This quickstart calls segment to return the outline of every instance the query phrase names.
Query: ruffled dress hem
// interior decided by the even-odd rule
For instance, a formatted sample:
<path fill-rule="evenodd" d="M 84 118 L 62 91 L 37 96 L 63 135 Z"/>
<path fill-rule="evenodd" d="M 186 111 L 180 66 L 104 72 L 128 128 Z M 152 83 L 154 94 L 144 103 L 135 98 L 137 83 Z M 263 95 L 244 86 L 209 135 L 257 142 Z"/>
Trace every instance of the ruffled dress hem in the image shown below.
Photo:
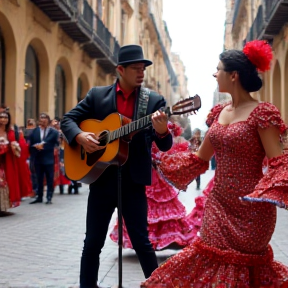
<path fill-rule="evenodd" d="M 154 288 L 158 287 L 173 288 L 188 288 L 195 287 L 199 288 L 216 287 L 242 288 L 255 287 L 259 288 L 270 287 L 272 288 L 287 287 L 288 283 L 288 268 L 280 263 L 273 260 L 273 253 L 272 249 L 269 245 L 266 250 L 256 255 L 243 253 L 232 250 L 221 250 L 218 248 L 209 246 L 203 242 L 200 238 L 196 238 L 193 243 L 185 248 L 179 253 L 169 259 L 160 266 L 157 270 L 152 273 L 151 277 L 141 284 L 141 288 Z"/>

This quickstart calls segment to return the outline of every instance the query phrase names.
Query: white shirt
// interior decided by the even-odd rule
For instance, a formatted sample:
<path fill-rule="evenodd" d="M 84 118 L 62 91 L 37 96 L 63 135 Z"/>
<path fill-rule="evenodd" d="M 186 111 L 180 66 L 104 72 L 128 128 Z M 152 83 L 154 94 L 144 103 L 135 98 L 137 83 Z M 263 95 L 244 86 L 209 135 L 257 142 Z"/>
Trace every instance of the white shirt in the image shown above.
<path fill-rule="evenodd" d="M 49 127 L 43 128 L 40 127 L 40 134 L 41 142 L 45 142 L 44 141 L 43 137 L 44 139 L 44 132 L 46 128 L 45 136 L 46 138 L 49 131 Z"/>

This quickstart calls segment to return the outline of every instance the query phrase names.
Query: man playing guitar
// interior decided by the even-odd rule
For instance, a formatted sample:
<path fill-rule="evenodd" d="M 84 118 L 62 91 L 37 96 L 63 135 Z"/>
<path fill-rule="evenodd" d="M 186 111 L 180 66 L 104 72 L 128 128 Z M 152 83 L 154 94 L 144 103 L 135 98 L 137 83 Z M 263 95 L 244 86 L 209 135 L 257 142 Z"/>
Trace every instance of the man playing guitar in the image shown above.
<path fill-rule="evenodd" d="M 141 265 L 145 278 L 149 277 L 158 266 L 156 256 L 148 237 L 147 224 L 147 202 L 145 194 L 145 186 L 151 184 L 151 147 L 153 140 L 161 151 L 168 151 L 172 145 L 172 137 L 167 127 L 167 114 L 158 110 L 166 105 L 164 97 L 151 90 L 145 110 L 145 115 L 153 114 L 151 118 L 152 126 L 143 129 L 133 136 L 129 146 L 128 159 L 122 167 L 122 214 L 134 249 Z M 61 123 L 61 128 L 70 146 L 81 145 L 87 154 L 106 148 L 100 144 L 100 136 L 92 132 L 85 132 L 80 129 L 79 124 L 86 119 L 96 119 L 101 121 L 111 114 L 116 112 L 136 121 L 139 114 L 141 86 L 143 80 L 146 67 L 152 65 L 151 61 L 144 59 L 142 48 L 137 45 L 129 45 L 119 48 L 117 71 L 119 76 L 116 82 L 110 86 L 92 88 L 78 105 L 65 115 Z M 90 191 L 88 201 L 86 227 L 86 236 L 81 260 L 80 283 L 80 288 L 94 288 L 99 287 L 97 283 L 98 278 L 99 260 L 100 253 L 105 241 L 110 220 L 117 205 L 117 193 L 118 169 L 117 165 L 111 165 L 105 169 L 98 179 L 90 185 Z"/>

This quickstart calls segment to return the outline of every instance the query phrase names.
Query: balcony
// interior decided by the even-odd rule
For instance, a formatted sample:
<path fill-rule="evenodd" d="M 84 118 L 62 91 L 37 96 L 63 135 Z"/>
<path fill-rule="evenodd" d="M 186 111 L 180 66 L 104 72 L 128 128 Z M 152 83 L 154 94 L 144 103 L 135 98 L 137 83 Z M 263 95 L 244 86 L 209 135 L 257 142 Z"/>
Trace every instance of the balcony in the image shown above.
<path fill-rule="evenodd" d="M 163 43 L 162 38 L 158 29 L 155 19 L 154 15 L 151 13 L 150 12 L 150 17 L 152 21 L 153 25 L 157 35 L 157 38 L 159 42 L 163 56 L 166 67 L 170 78 L 171 86 L 178 86 L 178 82 L 177 77 L 172 66 L 168 55 L 165 47 Z"/>
<path fill-rule="evenodd" d="M 51 20 L 56 22 L 59 21 L 70 21 L 73 19 L 77 6 L 77 0 L 31 0 L 34 4 L 48 16 Z"/>
<path fill-rule="evenodd" d="M 93 34 L 90 42 L 83 45 L 83 48 L 91 58 L 95 58 L 104 71 L 108 73 L 112 73 L 115 72 L 115 68 L 117 64 L 117 59 L 116 54 L 117 56 L 120 46 L 117 41 L 115 37 L 114 38 L 110 32 L 97 15 L 93 13 Z"/>
<path fill-rule="evenodd" d="M 79 43 L 82 48 L 91 58 L 96 59 L 99 64 L 106 73 L 114 73 L 117 60 L 115 56 L 120 48 L 118 43 L 105 26 L 102 21 L 94 12 L 92 8 L 86 0 L 31 0 L 34 4 L 46 14 L 52 21 L 57 22 L 65 33 L 75 41 Z"/>
<path fill-rule="evenodd" d="M 74 5 L 75 7 L 75 12 L 74 17 L 70 20 L 72 21 L 58 21 L 58 22 L 60 26 L 66 33 L 68 35 L 75 41 L 80 43 L 81 44 L 90 41 L 93 33 L 92 24 L 93 19 L 91 13 L 92 8 L 90 6 L 86 1 L 80 1 L 82 2 L 75 1 L 78 3 Z M 72 1 L 74 0 L 69 0 Z"/>
<path fill-rule="evenodd" d="M 87 25 L 83 25 L 83 17 L 80 6 L 77 0 L 30 0 L 41 10 L 53 21 L 59 23 L 60 27 L 75 41 L 82 43 L 89 41 L 92 35 L 92 31 L 87 31 Z M 85 2 L 84 3 L 84 12 L 86 7 Z"/>
<path fill-rule="evenodd" d="M 267 24 L 265 30 L 264 38 L 266 39 L 270 39 L 274 36 L 278 34 L 286 22 L 288 22 L 288 0 L 264 0 L 265 6 L 265 19 Z"/>

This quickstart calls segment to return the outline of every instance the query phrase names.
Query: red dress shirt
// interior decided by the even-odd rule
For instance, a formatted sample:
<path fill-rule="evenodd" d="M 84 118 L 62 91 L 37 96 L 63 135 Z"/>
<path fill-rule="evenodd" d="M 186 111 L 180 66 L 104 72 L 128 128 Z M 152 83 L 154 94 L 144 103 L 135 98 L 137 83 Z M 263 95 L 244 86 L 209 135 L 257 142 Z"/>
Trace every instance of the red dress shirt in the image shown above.
<path fill-rule="evenodd" d="M 130 119 L 132 119 L 134 114 L 134 110 L 136 98 L 136 93 L 137 89 L 131 92 L 127 92 L 129 93 L 123 91 L 120 86 L 118 82 L 116 87 L 117 105 L 117 109 L 120 114 Z"/>
<path fill-rule="evenodd" d="M 137 94 L 137 89 L 131 92 L 124 92 L 121 88 L 118 81 L 116 88 L 117 106 L 117 108 L 118 112 L 126 117 L 130 119 L 133 119 L 135 103 Z M 167 129 L 166 133 L 162 134 L 160 134 L 156 132 L 157 137 L 162 138 L 166 137 L 170 132 L 168 128 Z"/>

